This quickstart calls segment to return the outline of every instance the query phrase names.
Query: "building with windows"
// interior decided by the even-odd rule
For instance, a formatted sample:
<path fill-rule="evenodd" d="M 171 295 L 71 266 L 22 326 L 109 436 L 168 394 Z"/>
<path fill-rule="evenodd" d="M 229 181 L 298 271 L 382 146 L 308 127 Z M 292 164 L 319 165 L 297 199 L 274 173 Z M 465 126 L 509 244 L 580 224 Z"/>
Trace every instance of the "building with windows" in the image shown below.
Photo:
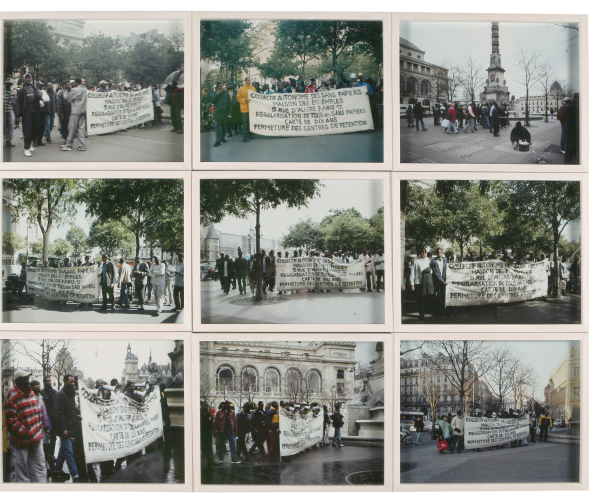
<path fill-rule="evenodd" d="M 528 96 L 528 104 L 530 116 L 535 115 L 545 116 L 546 113 L 550 117 L 550 108 L 554 108 L 555 118 L 559 108 L 563 103 L 563 99 L 567 96 L 558 82 L 554 82 L 551 87 L 547 98 L 543 95 Z M 523 96 L 518 99 L 514 99 L 510 105 L 510 109 L 513 110 L 515 117 L 525 117 L 526 107 L 526 97 Z"/>
<path fill-rule="evenodd" d="M 64 19 L 62 20 L 48 20 L 46 24 L 52 28 L 52 36 L 59 40 L 60 44 L 82 45 L 84 36 L 84 26 L 87 21 Z"/>
<path fill-rule="evenodd" d="M 19 264 L 20 260 L 18 255 L 22 254 L 26 257 L 30 250 L 30 243 L 37 241 L 42 235 L 39 227 L 37 223 L 32 224 L 28 222 L 26 213 L 20 216 L 18 221 L 14 220 L 15 211 L 14 207 L 17 202 L 11 189 L 4 187 L 2 194 L 2 233 L 12 232 L 22 237 L 24 243 L 21 248 L 16 248 L 14 253 L 9 254 L 5 254 L 3 245 L 2 265 Z"/>
<path fill-rule="evenodd" d="M 125 367 L 122 373 L 122 378 L 121 382 L 123 385 L 128 381 L 134 381 L 136 385 L 144 383 L 149 377 L 148 367 L 152 362 L 151 349 L 148 362 L 139 367 L 139 363 L 138 356 L 133 353 L 129 342 L 125 359 Z M 170 363 L 164 364 L 158 364 L 158 369 L 162 376 L 163 377 L 172 377 L 172 368 Z"/>
<path fill-rule="evenodd" d="M 157 29 L 153 29 L 149 31 L 144 33 L 138 34 L 132 32 L 127 36 L 117 35 L 117 39 L 119 43 L 123 50 L 128 50 L 132 48 L 135 44 L 141 41 L 147 42 L 151 44 L 165 40 L 165 34 L 157 34 Z"/>
<path fill-rule="evenodd" d="M 447 99 L 447 90 L 448 70 L 440 66 L 425 61 L 425 52 L 409 41 L 400 36 L 400 88 L 401 104 L 415 104 L 419 101 L 424 106 L 429 106 L 436 102 L 445 102 Z"/>
<path fill-rule="evenodd" d="M 216 408 L 226 399 L 232 402 L 238 410 L 247 401 L 268 403 L 274 401 L 287 401 L 308 405 L 314 403 L 327 406 L 331 409 L 336 402 L 351 403 L 354 398 L 355 342 L 250 342 L 228 341 L 200 341 L 200 398 Z"/>
<path fill-rule="evenodd" d="M 546 403 L 545 406 L 550 412 L 552 419 L 565 419 L 565 421 L 572 417 L 574 408 L 580 408 L 581 377 L 580 372 L 580 349 L 575 348 L 571 348 L 571 350 L 565 355 L 551 375 L 549 382 L 544 391 Z"/>

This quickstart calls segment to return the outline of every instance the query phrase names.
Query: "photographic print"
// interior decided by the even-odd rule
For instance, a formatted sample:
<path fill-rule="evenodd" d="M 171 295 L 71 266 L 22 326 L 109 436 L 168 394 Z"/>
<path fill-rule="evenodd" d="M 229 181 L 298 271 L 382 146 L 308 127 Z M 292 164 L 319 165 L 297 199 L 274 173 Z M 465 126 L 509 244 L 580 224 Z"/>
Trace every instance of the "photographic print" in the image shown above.
<path fill-rule="evenodd" d="M 500 22 L 490 19 L 484 22 L 428 21 L 400 21 L 400 121 L 400 159 L 402 163 L 465 164 L 579 164 L 579 97 L 580 87 L 579 24 L 562 22 Z M 451 51 L 447 50 L 449 44 L 439 42 L 455 36 L 468 42 Z"/>
<path fill-rule="evenodd" d="M 384 342 L 308 341 L 291 342 L 269 341 L 238 342 L 220 339 L 213 341 L 200 341 L 200 397 L 201 403 L 200 426 L 201 485 L 384 485 L 385 398 Z"/>
<path fill-rule="evenodd" d="M 416 325 L 423 324 L 581 324 L 581 186 L 579 181 L 461 180 L 401 180 L 401 246 L 404 250 L 402 293 L 402 324 Z"/>
<path fill-rule="evenodd" d="M 200 82 L 201 86 L 200 127 L 200 162 L 269 162 L 380 163 L 384 162 L 383 117 L 384 84 L 383 75 L 383 21 L 339 20 L 204 20 L 200 20 Z"/>
<path fill-rule="evenodd" d="M 202 324 L 384 324 L 386 307 L 384 283 L 385 271 L 385 230 L 385 185 L 382 179 L 203 179 L 200 183 L 200 305 Z"/>
<path fill-rule="evenodd" d="M 148 20 L 126 19 L 111 20 L 54 18 L 45 20 L 4 20 L 4 162 L 184 162 L 183 114 L 184 94 L 184 20 Z"/>
<path fill-rule="evenodd" d="M 3 179 L 3 225 L 2 232 L 3 254 L 3 323 L 108 323 L 141 324 L 184 323 L 184 179 L 106 178 L 81 179 L 63 178 Z"/>
<path fill-rule="evenodd" d="M 401 341 L 400 380 L 401 424 L 400 428 L 401 484 L 579 483 L 580 477 L 581 366 L 580 341 L 569 340 L 557 341 L 532 340 L 503 341 L 441 340 L 419 341 Z"/>
<path fill-rule="evenodd" d="M 106 484 L 145 483 L 161 483 L 172 484 L 185 482 L 184 417 L 184 340 L 83 340 L 39 339 L 2 339 L 2 382 L 3 440 L 8 438 L 9 446 L 3 452 L 3 483 L 102 483 Z"/>

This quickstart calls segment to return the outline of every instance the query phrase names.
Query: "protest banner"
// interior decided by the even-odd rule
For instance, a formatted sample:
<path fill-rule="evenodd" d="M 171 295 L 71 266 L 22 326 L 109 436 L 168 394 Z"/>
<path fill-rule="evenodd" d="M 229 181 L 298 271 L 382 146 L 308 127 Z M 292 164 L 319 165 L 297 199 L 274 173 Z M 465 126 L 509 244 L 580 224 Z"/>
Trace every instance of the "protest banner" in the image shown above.
<path fill-rule="evenodd" d="M 264 94 L 248 91 L 250 130 L 253 133 L 266 136 L 308 136 L 347 133 L 374 129 L 369 99 L 366 86 L 361 87 L 311 93 L 286 93 Z"/>
<path fill-rule="evenodd" d="M 339 263 L 329 258 L 321 257 L 304 257 L 300 258 L 276 258 L 276 286 L 278 291 L 317 289 L 333 290 L 362 288 L 366 286 L 366 280 L 364 260 L 348 264 Z"/>
<path fill-rule="evenodd" d="M 513 441 L 529 437 L 529 419 L 526 413 L 522 418 L 503 418 L 465 417 L 464 436 L 464 449 L 471 449 L 503 445 Z"/>
<path fill-rule="evenodd" d="M 549 260 L 544 260 L 536 263 L 516 265 L 497 260 L 476 262 L 465 262 L 454 264 L 448 264 L 447 269 L 446 306 L 464 306 L 514 302 L 523 301 L 548 295 L 548 284 Z"/>
<path fill-rule="evenodd" d="M 137 403 L 123 394 L 112 395 L 112 399 L 108 400 L 101 399 L 86 388 L 82 386 L 80 392 L 80 408 L 82 419 L 81 423 L 86 463 L 94 463 L 128 456 L 141 450 L 163 435 L 163 420 L 161 411 L 160 394 L 159 387 L 155 386 L 154 391 L 149 393 L 144 403 Z"/>
<path fill-rule="evenodd" d="M 85 303 L 90 303 L 98 301 L 99 297 L 99 280 L 98 265 L 84 267 L 58 268 L 29 268 L 27 271 L 27 289 L 51 301 L 71 301 Z"/>
<path fill-rule="evenodd" d="M 88 135 L 104 134 L 135 126 L 154 119 L 154 110 L 152 100 L 152 91 L 150 87 L 136 92 L 88 92 L 86 111 Z"/>
<path fill-rule="evenodd" d="M 311 413 L 304 415 L 299 413 L 292 415 L 279 406 L 280 451 L 280 456 L 289 456 L 294 455 L 321 442 L 323 437 L 323 415 L 321 411 L 318 416 Z"/>

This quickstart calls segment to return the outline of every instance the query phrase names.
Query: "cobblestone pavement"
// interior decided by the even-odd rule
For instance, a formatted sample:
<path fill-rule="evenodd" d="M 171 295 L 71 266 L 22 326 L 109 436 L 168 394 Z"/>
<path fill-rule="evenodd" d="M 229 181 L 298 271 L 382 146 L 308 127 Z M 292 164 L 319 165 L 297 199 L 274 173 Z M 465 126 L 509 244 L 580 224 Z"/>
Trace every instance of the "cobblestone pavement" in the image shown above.
<path fill-rule="evenodd" d="M 515 151 L 509 139 L 511 130 L 515 126 L 516 120 L 511 119 L 511 125 L 500 131 L 500 137 L 494 137 L 489 130 L 477 124 L 477 133 L 466 133 L 460 128 L 458 134 L 447 134 L 444 128 L 433 125 L 433 118 L 428 118 L 423 120 L 427 130 L 417 132 L 415 128 L 408 128 L 405 118 L 400 121 L 401 163 L 424 163 L 511 164 L 537 164 L 541 161 L 551 164 L 564 164 L 564 156 L 560 151 L 560 139 L 561 131 L 560 122 L 551 119 L 547 124 L 541 120 L 533 120 L 528 128 L 532 137 L 532 144 L 529 152 Z"/>

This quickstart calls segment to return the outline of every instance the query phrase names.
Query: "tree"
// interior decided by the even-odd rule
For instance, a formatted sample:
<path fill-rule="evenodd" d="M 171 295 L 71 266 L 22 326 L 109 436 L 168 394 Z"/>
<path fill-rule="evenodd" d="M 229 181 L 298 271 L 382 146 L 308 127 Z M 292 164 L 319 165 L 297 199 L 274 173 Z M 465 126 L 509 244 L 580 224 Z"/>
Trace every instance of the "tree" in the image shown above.
<path fill-rule="evenodd" d="M 97 85 L 101 79 L 110 79 L 120 66 L 121 62 L 120 55 L 121 51 L 121 47 L 118 40 L 100 33 L 92 33 L 91 35 L 84 38 L 83 41 L 80 55 L 82 68 L 90 71 Z"/>
<path fill-rule="evenodd" d="M 515 80 L 519 83 L 525 86 L 526 92 L 525 121 L 526 126 L 530 126 L 529 117 L 529 92 L 541 78 L 542 74 L 542 66 L 539 60 L 542 50 L 529 48 L 524 49 L 521 45 L 518 45 L 518 50 L 515 55 L 516 65 L 522 73 L 516 76 Z"/>
<path fill-rule="evenodd" d="M 145 235 L 150 224 L 155 223 L 170 206 L 174 207 L 183 204 L 184 194 L 183 179 L 139 179 L 125 179 L 124 183 L 117 179 L 93 179 L 79 196 L 80 201 L 86 204 L 86 214 L 95 217 L 104 222 L 109 221 L 117 221 L 135 235 L 135 255 L 139 255 L 140 243 L 140 238 Z M 176 224 L 183 226 L 184 222 L 183 215 L 176 220 Z"/>
<path fill-rule="evenodd" d="M 16 339 L 13 344 L 14 352 L 27 358 L 40 367 L 43 373 L 43 377 L 51 376 L 53 372 L 56 361 L 56 354 L 63 348 L 67 348 L 71 345 L 71 340 L 61 339 L 30 339 L 28 340 Z"/>
<path fill-rule="evenodd" d="M 184 198 L 179 196 L 170 201 L 170 204 L 163 208 L 158 218 L 144 228 L 144 235 L 146 242 L 153 246 L 160 248 L 162 252 L 177 253 L 183 253 L 184 245 L 184 226 L 183 222 L 184 202 Z"/>
<path fill-rule="evenodd" d="M 105 222 L 101 222 L 97 218 L 91 225 L 87 241 L 88 247 L 98 247 L 100 252 L 108 254 L 110 256 L 120 255 L 125 258 L 128 258 L 138 254 L 133 250 L 135 250 L 133 233 L 119 221 L 115 220 L 109 220 Z"/>
<path fill-rule="evenodd" d="M 552 235 L 552 249 L 554 261 L 558 261 L 558 246 L 562 233 L 569 222 L 575 222 L 580 220 L 580 182 L 576 181 L 565 182 L 561 181 L 510 181 L 511 196 L 510 201 L 517 217 L 527 218 L 535 222 L 539 227 L 550 228 Z M 553 297 L 558 299 L 560 288 L 557 283 L 559 273 L 554 273 L 555 281 L 553 288 Z"/>
<path fill-rule="evenodd" d="M 200 369 L 200 401 L 208 403 L 210 407 L 213 407 L 214 402 L 217 396 L 216 380 L 214 375 L 211 371 L 206 369 L 204 365 L 201 360 Z"/>
<path fill-rule="evenodd" d="M 370 237 L 368 242 L 367 247 L 375 251 L 379 249 L 385 250 L 384 233 L 384 206 L 378 209 L 376 214 L 371 217 L 368 221 L 371 227 L 370 230 Z"/>
<path fill-rule="evenodd" d="M 67 41 L 62 45 L 53 38 L 50 52 L 47 58 L 41 62 L 40 70 L 43 75 L 45 82 L 62 82 L 70 79 L 76 73 L 75 64 L 79 59 L 79 46 L 74 46 Z"/>
<path fill-rule="evenodd" d="M 511 391 L 512 385 L 512 375 L 514 370 L 515 360 L 513 356 L 512 349 L 509 345 L 505 344 L 492 345 L 489 351 L 488 355 L 491 361 L 491 367 L 485 375 L 485 380 L 494 396 L 498 398 L 500 411 L 504 409 L 504 402 Z"/>
<path fill-rule="evenodd" d="M 455 340 L 441 340 L 439 341 L 430 341 L 424 344 L 422 356 L 433 370 L 443 376 L 445 380 L 458 394 L 460 409 L 464 412 L 465 393 L 469 391 L 472 385 L 477 379 L 484 376 L 491 366 L 487 355 L 488 345 L 485 341 Z"/>
<path fill-rule="evenodd" d="M 440 374 L 426 366 L 419 372 L 418 383 L 418 390 L 426 402 L 430 407 L 432 412 L 431 419 L 434 423 L 436 420 L 436 410 L 438 405 L 442 399 L 443 395 L 443 385 L 440 381 Z"/>
<path fill-rule="evenodd" d="M 72 251 L 74 256 L 79 256 L 87 247 L 87 238 L 84 230 L 75 224 L 71 224 L 70 228 L 66 234 L 66 240 L 71 244 L 73 249 Z"/>
<path fill-rule="evenodd" d="M 278 81 L 282 81 L 287 76 L 295 74 L 297 70 L 297 65 L 292 59 L 281 53 L 275 50 L 273 50 L 269 58 L 263 63 L 256 63 L 261 75 L 266 78 Z"/>
<path fill-rule="evenodd" d="M 8 70 L 6 74 L 12 74 L 15 69 L 27 68 L 32 75 L 34 81 L 40 80 L 40 66 L 50 58 L 52 49 L 55 45 L 52 35 L 52 29 L 45 21 L 5 21 L 3 24 L 9 28 L 4 37 L 5 45 L 5 66 Z"/>
<path fill-rule="evenodd" d="M 2 234 L 2 251 L 4 255 L 10 255 L 12 262 L 16 252 L 26 247 L 26 240 L 22 236 L 17 233 L 11 231 L 7 231 Z"/>
<path fill-rule="evenodd" d="M 73 252 L 74 248 L 72 244 L 69 241 L 59 238 L 53 241 L 54 242 L 50 244 L 49 251 L 50 254 L 60 257 L 65 257 Z"/>
<path fill-rule="evenodd" d="M 477 59 L 473 59 L 472 55 L 470 52 L 464 59 L 461 67 L 458 72 L 460 85 L 464 90 L 465 98 L 470 101 L 476 101 L 479 88 L 482 86 L 485 80 L 485 74 L 483 64 Z"/>
<path fill-rule="evenodd" d="M 158 41 L 150 41 L 140 40 L 128 51 L 124 55 L 125 64 L 124 67 L 124 73 L 129 80 L 136 82 L 157 82 L 164 81 L 165 77 L 171 73 L 169 63 L 169 53 L 166 49 L 166 43 Z"/>
<path fill-rule="evenodd" d="M 361 216 L 356 214 L 349 210 L 347 210 L 335 216 L 329 217 L 321 223 L 321 228 L 324 235 L 325 244 L 326 248 L 334 249 L 343 249 L 355 252 L 359 252 L 366 248 L 367 243 L 371 239 L 372 229 L 369 222 Z"/>
<path fill-rule="evenodd" d="M 458 91 L 461 85 L 461 79 L 462 79 L 459 67 L 451 65 L 447 68 L 448 72 L 445 80 L 448 102 L 453 102 L 457 99 L 458 95 Z M 445 63 L 442 65 L 445 67 Z"/>
<path fill-rule="evenodd" d="M 60 389 L 63 378 L 66 374 L 73 375 L 77 375 L 76 361 L 70 351 L 69 346 L 63 346 L 57 351 L 52 370 L 52 374 L 56 377 L 58 384 L 58 389 Z M 93 384 L 89 387 L 93 389 Z"/>
<path fill-rule="evenodd" d="M 34 242 L 30 243 L 31 252 L 34 254 L 41 254 L 43 251 L 43 239 L 39 239 Z"/>
<path fill-rule="evenodd" d="M 48 262 L 49 238 L 53 225 L 59 226 L 73 218 L 77 211 L 74 203 L 77 192 L 78 184 L 72 179 L 6 179 L 4 183 L 6 187 L 13 190 L 15 201 L 13 208 L 15 212 L 14 220 L 18 220 L 21 217 L 27 216 L 27 221 L 32 224 L 37 223 L 41 230 L 43 237 L 42 261 L 45 266 Z"/>
<path fill-rule="evenodd" d="M 274 31 L 275 37 L 275 48 L 273 56 L 282 57 L 289 57 L 298 61 L 301 69 L 300 74 L 304 80 L 306 77 L 305 69 L 308 62 L 318 56 L 324 49 L 319 42 L 319 27 L 316 21 L 278 21 Z"/>
<path fill-rule="evenodd" d="M 259 261 L 256 291 L 256 300 L 262 300 L 261 271 L 260 224 L 261 210 L 274 209 L 280 205 L 285 205 L 289 208 L 299 208 L 307 206 L 309 200 L 319 195 L 319 190 L 322 185 L 319 180 L 274 179 L 203 179 L 200 182 L 200 192 L 201 224 L 208 225 L 220 222 L 224 217 L 231 215 L 240 218 L 245 218 L 254 213 L 256 217 L 256 249 Z"/>
<path fill-rule="evenodd" d="M 302 248 L 305 252 L 307 256 L 311 250 L 318 248 L 322 235 L 322 231 L 321 231 L 318 223 L 313 221 L 311 217 L 306 218 L 293 225 L 289 226 L 287 235 L 282 238 L 282 245 L 286 248 Z"/>
<path fill-rule="evenodd" d="M 514 410 L 516 409 L 523 410 L 525 402 L 530 394 L 532 388 L 536 383 L 536 378 L 535 373 L 532 367 L 523 363 L 516 363 L 511 374 L 511 386 L 514 404 Z"/>
<path fill-rule="evenodd" d="M 545 122 L 548 122 L 548 117 L 549 111 L 548 100 L 551 95 L 555 77 L 557 73 L 555 69 L 546 61 L 541 67 L 540 71 L 540 75 L 538 79 L 538 84 L 541 90 L 545 103 Z M 558 99 L 556 108 L 558 108 Z"/>

